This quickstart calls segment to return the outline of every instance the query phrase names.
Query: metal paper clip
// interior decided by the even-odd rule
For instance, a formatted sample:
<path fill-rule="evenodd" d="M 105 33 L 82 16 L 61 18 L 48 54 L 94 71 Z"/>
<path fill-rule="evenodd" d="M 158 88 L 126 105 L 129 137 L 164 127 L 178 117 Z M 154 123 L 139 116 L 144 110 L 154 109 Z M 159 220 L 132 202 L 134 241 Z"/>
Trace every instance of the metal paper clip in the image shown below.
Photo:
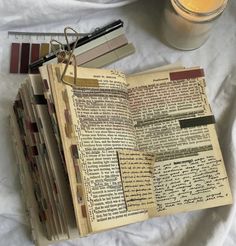
<path fill-rule="evenodd" d="M 73 54 L 80 36 L 79 33 L 72 28 L 70 27 L 66 27 L 64 30 L 65 39 L 66 39 L 67 50 L 65 49 L 65 45 L 58 41 L 53 39 L 50 42 L 53 48 L 52 50 L 55 55 L 57 56 L 58 62 L 59 63 L 64 63 L 66 64 L 62 74 L 61 76 L 61 80 L 63 83 L 71 85 L 71 82 L 64 80 L 65 75 L 68 67 L 71 63 L 72 65 L 72 59 L 74 63 L 74 86 L 76 86 L 77 74 L 77 63 L 75 55 Z M 68 34 L 67 32 L 68 30 L 72 30 L 76 35 L 76 41 L 75 41 L 73 46 L 72 49 L 71 49 L 68 38 Z M 59 44 L 59 50 L 55 50 L 55 48 L 53 45 L 53 43 L 55 43 Z"/>

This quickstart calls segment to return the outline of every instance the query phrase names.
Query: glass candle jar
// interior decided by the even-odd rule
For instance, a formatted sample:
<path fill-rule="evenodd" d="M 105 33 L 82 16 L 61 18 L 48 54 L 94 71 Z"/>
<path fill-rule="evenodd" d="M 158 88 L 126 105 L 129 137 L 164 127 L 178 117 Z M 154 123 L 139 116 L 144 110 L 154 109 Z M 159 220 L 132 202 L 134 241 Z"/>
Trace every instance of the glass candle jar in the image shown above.
<path fill-rule="evenodd" d="M 198 48 L 208 39 L 211 30 L 215 22 L 224 10 L 227 4 L 228 0 L 167 0 L 167 2 L 164 10 L 164 14 L 162 22 L 162 31 L 164 39 L 172 46 L 179 49 L 184 50 L 190 50 Z"/>

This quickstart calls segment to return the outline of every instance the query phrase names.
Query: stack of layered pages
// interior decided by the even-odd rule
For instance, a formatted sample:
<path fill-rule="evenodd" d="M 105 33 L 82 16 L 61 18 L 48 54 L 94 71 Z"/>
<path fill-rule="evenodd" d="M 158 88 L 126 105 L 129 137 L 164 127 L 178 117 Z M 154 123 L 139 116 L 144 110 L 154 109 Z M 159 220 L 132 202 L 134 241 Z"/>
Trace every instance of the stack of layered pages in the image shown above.
<path fill-rule="evenodd" d="M 44 245 L 59 240 L 82 236 L 144 220 L 157 216 L 162 216 L 170 214 L 231 204 L 232 198 L 227 176 L 215 129 L 214 118 L 206 97 L 204 73 L 201 68 L 167 68 L 163 70 L 155 70 L 127 76 L 120 71 L 77 67 L 77 76 L 75 77 L 74 66 L 70 65 L 62 79 L 65 64 L 54 64 L 41 67 L 39 75 L 30 75 L 22 85 L 15 101 L 10 119 L 10 124 L 20 172 L 23 193 L 29 215 L 35 244 Z"/>

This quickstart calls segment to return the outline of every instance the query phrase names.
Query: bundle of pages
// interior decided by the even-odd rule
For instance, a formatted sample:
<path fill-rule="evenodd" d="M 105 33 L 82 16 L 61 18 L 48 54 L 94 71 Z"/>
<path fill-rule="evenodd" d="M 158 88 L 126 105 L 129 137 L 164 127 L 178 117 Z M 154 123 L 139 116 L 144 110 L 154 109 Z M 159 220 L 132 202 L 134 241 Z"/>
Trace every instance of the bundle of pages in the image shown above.
<path fill-rule="evenodd" d="M 23 194 L 30 221 L 34 241 L 38 245 L 46 245 L 53 242 L 87 235 L 160 216 L 164 216 L 176 213 L 227 205 L 233 203 L 227 176 L 215 129 L 215 120 L 206 96 L 204 72 L 201 68 L 167 67 L 130 75 L 114 70 L 77 67 L 69 65 L 64 75 L 65 64 L 48 64 L 40 67 L 40 74 L 30 74 L 21 87 L 14 103 L 10 119 L 10 123 L 19 169 Z"/>

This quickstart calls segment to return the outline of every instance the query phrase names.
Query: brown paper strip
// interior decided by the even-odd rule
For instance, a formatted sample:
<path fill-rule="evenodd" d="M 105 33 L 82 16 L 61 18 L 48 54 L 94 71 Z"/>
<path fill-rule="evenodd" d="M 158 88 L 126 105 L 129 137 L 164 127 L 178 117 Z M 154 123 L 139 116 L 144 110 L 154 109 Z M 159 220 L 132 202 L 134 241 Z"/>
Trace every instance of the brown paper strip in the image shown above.
<path fill-rule="evenodd" d="M 204 70 L 202 69 L 194 69 L 196 70 L 191 70 L 175 72 L 170 73 L 170 80 L 178 80 L 189 79 L 201 77 L 204 77 Z"/>
<path fill-rule="evenodd" d="M 64 81 L 65 81 L 73 86 L 74 85 L 80 87 L 99 87 L 99 83 L 97 79 L 93 79 L 79 78 L 76 79 L 76 84 L 74 84 L 74 77 L 65 75 L 64 77 Z"/>
<path fill-rule="evenodd" d="M 20 44 L 18 43 L 12 43 L 11 50 L 10 66 L 10 73 L 18 73 L 19 62 L 20 50 Z"/>
<path fill-rule="evenodd" d="M 85 205 L 82 205 L 81 208 L 83 217 L 85 217 L 86 219 L 87 215 Z"/>
<path fill-rule="evenodd" d="M 33 62 L 39 59 L 40 45 L 41 44 L 37 44 L 33 43 L 31 46 L 31 56 L 30 63 L 34 63 Z M 37 67 L 36 69 L 30 70 L 30 73 L 37 73 L 39 72 Z"/>
<path fill-rule="evenodd" d="M 70 138 L 72 137 L 73 129 L 71 124 L 70 123 L 66 123 L 68 124 L 65 124 L 65 132 L 67 137 Z"/>
<path fill-rule="evenodd" d="M 77 186 L 77 198 L 79 203 L 82 203 L 83 201 L 83 192 L 82 187 L 78 186 Z M 85 213 L 86 215 L 86 210 Z M 84 217 L 86 217 L 85 215 Z"/>
<path fill-rule="evenodd" d="M 29 57 L 30 48 L 30 44 L 28 43 L 22 43 L 21 54 L 20 72 L 21 73 L 28 73 Z"/>
<path fill-rule="evenodd" d="M 71 145 L 71 150 L 73 158 L 78 159 L 79 159 L 79 155 L 77 145 Z"/>
<path fill-rule="evenodd" d="M 40 57 L 47 56 L 45 55 L 49 54 L 49 44 L 47 43 L 42 43 L 41 46 L 40 53 Z"/>
<path fill-rule="evenodd" d="M 43 87 L 44 91 L 48 91 L 49 90 L 49 86 L 47 80 L 45 79 L 43 79 Z"/>
<path fill-rule="evenodd" d="M 40 44 L 33 43 L 31 46 L 31 57 L 30 61 L 31 63 L 39 59 L 40 45 Z"/>
<path fill-rule="evenodd" d="M 180 127 L 182 128 L 186 128 L 200 126 L 212 124 L 215 124 L 215 119 L 213 115 L 208 115 L 210 116 L 205 116 L 192 118 L 179 120 Z"/>

